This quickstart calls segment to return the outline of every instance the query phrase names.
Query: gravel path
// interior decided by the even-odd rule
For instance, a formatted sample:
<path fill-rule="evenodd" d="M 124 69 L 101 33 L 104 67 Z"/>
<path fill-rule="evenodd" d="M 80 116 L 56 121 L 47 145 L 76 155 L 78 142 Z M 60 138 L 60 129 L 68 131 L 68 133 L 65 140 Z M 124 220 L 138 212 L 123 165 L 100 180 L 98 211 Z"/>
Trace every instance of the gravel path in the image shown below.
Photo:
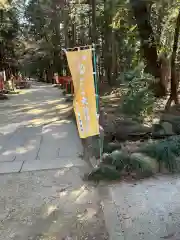
<path fill-rule="evenodd" d="M 82 177 L 88 168 L 83 160 L 79 157 L 82 152 L 82 147 L 74 125 L 67 117 L 70 106 L 65 101 L 61 95 L 59 90 L 43 84 L 34 84 L 31 89 L 22 91 L 18 96 L 11 96 L 9 101 L 4 102 L 0 102 L 0 239 L 5 240 L 88 240 L 96 239 L 101 240 L 109 239 L 105 226 L 98 191 L 94 186 L 89 185 L 82 181 Z"/>

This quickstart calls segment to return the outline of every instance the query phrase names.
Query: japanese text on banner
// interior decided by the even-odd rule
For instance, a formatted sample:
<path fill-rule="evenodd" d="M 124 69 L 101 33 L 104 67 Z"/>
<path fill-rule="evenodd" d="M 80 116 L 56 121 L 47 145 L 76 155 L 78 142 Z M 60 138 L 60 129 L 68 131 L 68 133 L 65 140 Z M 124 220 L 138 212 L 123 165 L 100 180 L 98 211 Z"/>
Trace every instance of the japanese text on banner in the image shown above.
<path fill-rule="evenodd" d="M 86 138 L 90 136 L 99 135 L 99 125 L 97 117 L 96 102 L 94 82 L 93 72 L 92 59 L 92 52 L 91 48 L 86 50 L 72 51 L 66 52 L 68 63 L 72 76 L 74 87 L 74 101 L 73 103 L 79 132 L 80 138 Z"/>

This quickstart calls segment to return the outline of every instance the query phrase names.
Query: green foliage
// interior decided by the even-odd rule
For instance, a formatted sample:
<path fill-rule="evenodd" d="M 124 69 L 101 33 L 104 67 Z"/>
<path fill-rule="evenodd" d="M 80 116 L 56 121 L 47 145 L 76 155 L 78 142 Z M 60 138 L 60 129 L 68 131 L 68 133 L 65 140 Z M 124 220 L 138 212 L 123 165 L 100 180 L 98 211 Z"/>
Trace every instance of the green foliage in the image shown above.
<path fill-rule="evenodd" d="M 113 152 L 108 154 L 109 153 L 105 153 L 103 154 L 102 163 L 115 166 L 117 169 L 122 170 L 124 169 L 129 162 L 129 155 L 126 153 L 122 151 L 116 150 L 114 151 Z"/>
<path fill-rule="evenodd" d="M 112 165 L 116 166 L 116 168 L 120 171 L 122 171 L 125 167 L 127 163 L 128 157 L 127 155 L 122 152 L 118 150 L 114 150 L 116 151 L 113 151 L 111 155 L 112 159 Z"/>
<path fill-rule="evenodd" d="M 120 179 L 121 174 L 120 174 L 119 170 L 118 172 L 114 166 L 112 166 L 103 164 L 96 168 L 91 171 L 92 172 L 88 174 L 87 179 L 90 180 L 96 181 L 105 180 L 115 180 Z"/>
<path fill-rule="evenodd" d="M 156 160 L 150 158 L 143 154 L 139 153 L 133 153 L 130 157 L 130 171 L 135 172 L 140 176 L 143 177 L 147 177 L 152 176 L 155 172 L 156 174 L 157 169 L 157 165 Z"/>
<path fill-rule="evenodd" d="M 156 161 L 154 161 L 146 156 L 139 153 L 135 153 L 131 155 L 129 155 L 122 151 L 116 150 L 109 154 L 105 153 L 103 156 L 102 161 L 99 166 L 90 173 L 88 179 L 91 180 L 114 180 L 119 179 L 122 174 L 126 172 L 135 173 L 137 178 L 140 178 L 152 176 L 156 171 L 156 165 L 157 167 Z"/>
<path fill-rule="evenodd" d="M 163 140 L 155 142 L 146 146 L 141 148 L 140 151 L 145 154 L 155 159 L 160 163 L 160 162 L 164 163 L 167 169 L 172 172 L 179 172 L 180 170 L 179 159 L 178 159 L 180 156 L 180 137 L 178 136 L 174 137 L 174 136 Z"/>
<path fill-rule="evenodd" d="M 13 5 L 9 5 L 9 7 L 4 8 L 0 9 L 0 57 L 0 72 L 2 68 L 3 69 L 8 69 L 6 68 L 17 66 L 17 57 L 15 52 L 16 52 L 17 38 L 19 31 L 19 24 L 17 16 L 15 7 Z"/>
<path fill-rule="evenodd" d="M 133 68 L 142 60 L 143 50 L 143 45 L 147 40 L 154 39 L 153 45 L 157 46 L 156 52 L 165 51 L 167 45 L 167 50 L 168 56 L 171 51 L 171 46 L 174 27 L 174 21 L 171 16 L 173 12 L 177 9 L 178 0 L 168 0 L 152 1 L 150 9 L 147 2 L 149 12 L 145 12 L 141 20 L 143 23 L 143 17 L 149 19 L 155 36 L 147 36 L 143 38 L 142 34 L 139 34 L 139 26 L 136 21 L 132 8 L 132 2 L 136 3 L 141 10 L 141 4 L 145 1 L 128 1 L 124 0 L 106 1 L 100 1 L 96 0 L 88 2 L 83 0 L 80 5 L 73 1 L 29 0 L 26 5 L 25 18 L 27 22 L 27 26 L 24 30 L 24 34 L 27 30 L 26 39 L 27 42 L 33 42 L 33 53 L 28 50 L 29 57 L 25 59 L 24 63 L 31 72 L 42 72 L 46 69 L 57 72 L 62 73 L 65 68 L 68 73 L 67 65 L 61 55 L 61 49 L 65 47 L 71 47 L 79 45 L 88 45 L 94 42 L 98 44 L 98 68 L 102 77 L 109 81 L 112 86 L 115 83 L 119 74 Z M 36 63 L 31 65 L 31 61 Z M 147 67 L 151 70 L 151 65 Z"/>
<path fill-rule="evenodd" d="M 117 149 L 121 149 L 121 145 L 119 143 L 115 142 L 109 142 L 111 143 L 106 143 L 108 144 L 104 143 L 104 152 L 107 153 L 111 153 L 115 150 Z"/>
<path fill-rule="evenodd" d="M 126 168 L 129 160 L 129 156 L 125 153 L 118 150 L 116 150 L 109 154 L 105 153 L 99 166 L 93 170 L 91 172 L 88 176 L 88 180 L 95 180 L 93 181 L 100 180 L 115 180 L 120 179 L 121 174 L 122 176 L 122 171 Z"/>
<path fill-rule="evenodd" d="M 137 178 L 142 178 L 151 176 L 160 171 L 161 166 L 164 166 L 169 172 L 174 173 L 180 173 L 180 136 L 174 136 L 163 140 L 159 140 L 152 143 L 148 143 L 142 147 L 138 149 L 138 151 L 134 153 L 130 154 L 130 155 L 122 151 L 116 150 L 111 153 L 105 153 L 103 156 L 102 161 L 98 168 L 92 173 L 90 180 L 95 180 L 97 176 L 99 180 L 105 179 L 112 180 L 118 179 L 118 176 L 121 176 L 123 173 L 128 172 Z M 96 173 L 94 176 L 94 172 Z"/>
<path fill-rule="evenodd" d="M 142 64 L 141 66 L 139 66 L 133 70 L 126 73 L 125 73 L 124 77 L 126 84 L 126 90 L 123 96 L 123 101 L 121 106 L 121 110 L 124 114 L 129 115 L 134 118 L 136 119 L 143 120 L 146 116 L 151 114 L 153 110 L 153 106 L 155 99 L 153 93 L 149 88 L 149 84 L 153 81 L 153 77 L 150 75 L 144 72 Z"/>

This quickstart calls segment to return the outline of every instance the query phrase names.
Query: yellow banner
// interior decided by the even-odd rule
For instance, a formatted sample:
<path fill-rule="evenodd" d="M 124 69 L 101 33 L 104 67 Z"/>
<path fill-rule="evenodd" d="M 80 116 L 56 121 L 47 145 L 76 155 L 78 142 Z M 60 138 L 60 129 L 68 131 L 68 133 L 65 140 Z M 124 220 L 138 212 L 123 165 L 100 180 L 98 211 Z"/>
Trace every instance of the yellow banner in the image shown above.
<path fill-rule="evenodd" d="M 66 52 L 68 63 L 71 73 L 73 81 L 74 89 L 74 102 L 73 102 L 80 138 L 86 138 L 90 136 L 99 135 L 99 125 L 96 110 L 96 102 L 94 82 L 93 74 L 92 57 L 92 52 L 91 48 L 86 50 L 70 51 Z"/>

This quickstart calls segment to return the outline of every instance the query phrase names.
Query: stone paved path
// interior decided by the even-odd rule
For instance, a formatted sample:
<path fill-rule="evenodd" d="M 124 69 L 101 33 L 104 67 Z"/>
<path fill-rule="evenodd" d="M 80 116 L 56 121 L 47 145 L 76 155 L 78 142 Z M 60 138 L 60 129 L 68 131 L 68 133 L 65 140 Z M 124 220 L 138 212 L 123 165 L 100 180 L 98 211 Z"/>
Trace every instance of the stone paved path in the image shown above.
<path fill-rule="evenodd" d="M 75 125 L 70 120 L 66 119 L 70 107 L 60 95 L 60 90 L 53 88 L 50 84 L 49 86 L 40 84 L 35 84 L 31 89 L 22 91 L 21 95 L 11 96 L 10 101 L 0 102 L 0 173 L 19 172 L 46 169 L 52 169 L 72 165 L 81 165 L 82 161 L 79 157 L 82 151 L 82 147 L 76 131 Z"/>
<path fill-rule="evenodd" d="M 159 240 L 163 239 L 180 240 L 180 176 L 160 176 L 131 183 L 123 182 L 107 186 L 107 183 L 100 185 L 99 190 L 94 186 L 81 180 L 88 167 L 83 160 L 79 157 L 82 151 L 82 147 L 76 131 L 75 125 L 67 118 L 70 106 L 65 102 L 58 89 L 46 85 L 36 84 L 30 89 L 17 96 L 11 96 L 10 101 L 0 102 L 0 239 L 7 240 L 123 240 Z M 107 235 L 106 226 L 109 233 Z"/>
<path fill-rule="evenodd" d="M 105 240 L 109 238 L 106 230 L 98 192 L 97 188 L 82 181 L 82 177 L 88 167 L 83 160 L 79 157 L 82 151 L 82 147 L 76 131 L 75 125 L 67 118 L 68 112 L 70 106 L 65 102 L 58 89 L 42 84 L 34 84 L 31 89 L 24 91 L 19 96 L 11 96 L 10 101 L 0 102 L 0 239 L 7 240 Z"/>

